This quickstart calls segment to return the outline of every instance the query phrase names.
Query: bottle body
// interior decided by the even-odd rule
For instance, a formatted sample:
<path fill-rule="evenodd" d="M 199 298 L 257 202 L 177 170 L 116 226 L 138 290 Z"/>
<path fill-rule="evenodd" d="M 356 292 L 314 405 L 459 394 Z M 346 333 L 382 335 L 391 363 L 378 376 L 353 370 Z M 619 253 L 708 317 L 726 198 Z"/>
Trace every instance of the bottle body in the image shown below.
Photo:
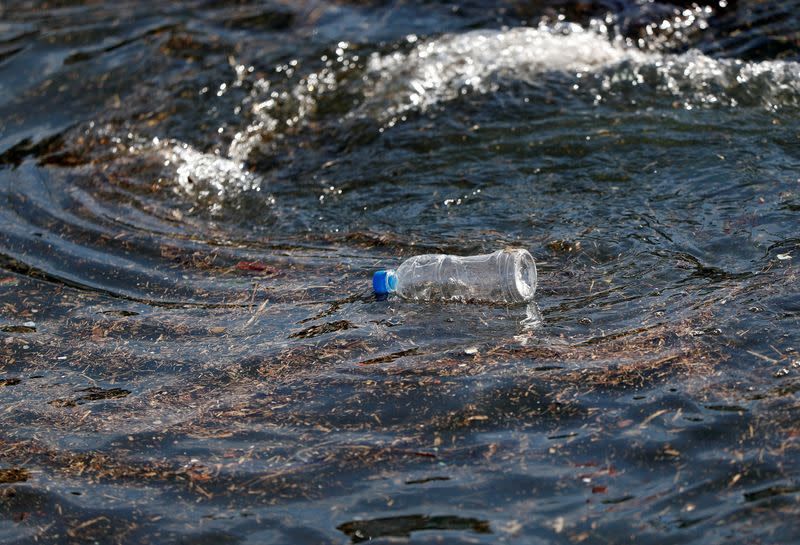
<path fill-rule="evenodd" d="M 532 301 L 536 289 L 537 275 L 535 263 L 529 252 L 523 249 L 507 249 L 488 254 L 465 257 L 437 254 L 422 255 L 409 258 L 394 271 L 379 271 L 385 275 L 386 292 L 395 292 L 403 298 L 420 301 L 439 300 L 451 301 L 501 303 L 512 304 Z"/>

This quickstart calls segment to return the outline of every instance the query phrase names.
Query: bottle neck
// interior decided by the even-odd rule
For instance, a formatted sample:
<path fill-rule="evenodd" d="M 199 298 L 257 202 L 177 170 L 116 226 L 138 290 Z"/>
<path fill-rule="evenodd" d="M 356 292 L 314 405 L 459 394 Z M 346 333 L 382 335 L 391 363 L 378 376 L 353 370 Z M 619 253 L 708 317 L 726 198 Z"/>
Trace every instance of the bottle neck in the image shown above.
<path fill-rule="evenodd" d="M 376 294 L 387 294 L 394 293 L 397 289 L 398 279 L 395 270 L 390 269 L 388 270 L 384 270 L 376 271 L 373 276 L 373 289 Z"/>

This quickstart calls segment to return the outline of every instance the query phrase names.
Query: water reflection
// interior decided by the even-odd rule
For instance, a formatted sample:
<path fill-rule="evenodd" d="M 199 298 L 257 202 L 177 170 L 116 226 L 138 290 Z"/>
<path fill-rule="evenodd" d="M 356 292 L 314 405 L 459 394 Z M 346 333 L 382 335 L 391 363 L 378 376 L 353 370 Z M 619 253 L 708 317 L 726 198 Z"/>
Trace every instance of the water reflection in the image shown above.
<path fill-rule="evenodd" d="M 403 516 L 348 522 L 338 526 L 338 529 L 350 537 L 353 543 L 359 543 L 386 536 L 405 537 L 410 537 L 413 532 L 428 530 L 468 531 L 480 534 L 487 534 L 491 533 L 489 521 L 455 516 L 439 516 L 409 515 Z"/>
<path fill-rule="evenodd" d="M 766 1 L 705 19 L 706 8 L 687 8 L 678 26 L 674 5 L 617 1 L 608 20 L 606 3 L 567 10 L 569 24 L 543 23 L 539 2 L 499 12 L 498 3 L 478 0 L 460 4 L 427 2 L 197 3 L 20 3 L 1 24 L 12 33 L 0 41 L 0 446 L 0 541 L 162 543 L 241 541 L 295 544 L 389 537 L 493 542 L 518 533 L 520 541 L 613 542 L 633 534 L 639 543 L 722 543 L 731 535 L 795 542 L 799 372 L 797 260 L 798 160 L 797 10 Z M 509 245 L 530 248 L 541 268 L 536 303 L 526 307 L 411 302 L 369 294 L 369 274 L 382 265 L 425 253 L 473 255 Z"/>

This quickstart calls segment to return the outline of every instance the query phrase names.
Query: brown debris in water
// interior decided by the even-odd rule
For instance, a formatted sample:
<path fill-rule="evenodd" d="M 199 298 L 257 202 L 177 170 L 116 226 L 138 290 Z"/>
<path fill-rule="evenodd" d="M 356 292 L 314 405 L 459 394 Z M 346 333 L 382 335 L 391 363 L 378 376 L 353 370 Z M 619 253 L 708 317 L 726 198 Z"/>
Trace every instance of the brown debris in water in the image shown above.
<path fill-rule="evenodd" d="M 548 371 L 549 377 L 559 381 L 594 387 L 640 387 L 646 384 L 680 374 L 691 376 L 707 375 L 713 371 L 714 364 L 722 360 L 722 354 L 713 352 L 689 335 L 691 327 L 685 324 L 667 324 L 640 330 L 631 334 L 593 339 L 578 344 L 562 346 L 552 344 L 545 348 L 533 347 L 508 350 L 504 355 L 513 359 L 519 358 L 581 363 L 580 367 L 567 371 Z"/>
<path fill-rule="evenodd" d="M 30 477 L 30 473 L 27 469 L 17 468 L 12 468 L 10 469 L 0 469 L 0 484 L 7 484 L 27 481 Z"/>

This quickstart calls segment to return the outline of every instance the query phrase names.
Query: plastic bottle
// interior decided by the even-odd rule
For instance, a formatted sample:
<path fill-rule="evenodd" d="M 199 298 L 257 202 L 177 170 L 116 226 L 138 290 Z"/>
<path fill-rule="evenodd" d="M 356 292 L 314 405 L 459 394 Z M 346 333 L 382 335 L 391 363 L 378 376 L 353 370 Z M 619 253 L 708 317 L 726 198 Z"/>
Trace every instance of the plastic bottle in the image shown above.
<path fill-rule="evenodd" d="M 396 293 L 405 299 L 426 301 L 434 299 L 467 302 L 482 302 L 514 304 L 532 301 L 537 285 L 537 272 L 534 259 L 528 251 L 523 249 L 506 249 L 489 254 L 465 257 L 437 254 L 415 256 L 404 261 L 397 269 L 381 270 L 373 274 L 373 289 L 378 294 Z"/>

